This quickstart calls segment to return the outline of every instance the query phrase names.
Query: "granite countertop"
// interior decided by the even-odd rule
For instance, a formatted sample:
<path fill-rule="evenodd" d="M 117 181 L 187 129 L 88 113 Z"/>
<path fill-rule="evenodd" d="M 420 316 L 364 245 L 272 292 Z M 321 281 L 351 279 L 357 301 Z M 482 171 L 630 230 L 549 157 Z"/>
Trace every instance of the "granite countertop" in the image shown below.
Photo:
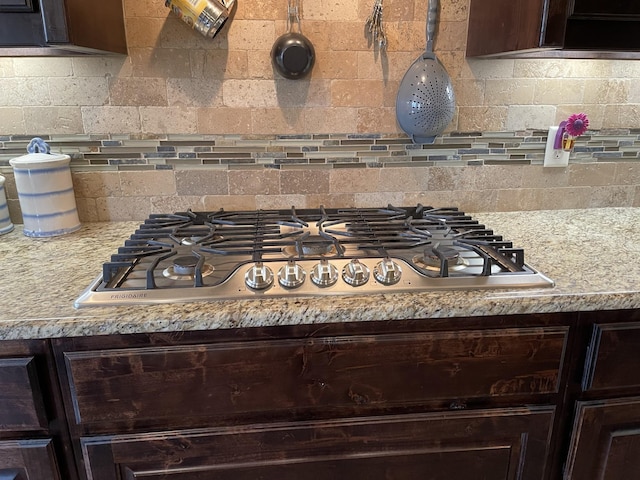
<path fill-rule="evenodd" d="M 85 223 L 80 231 L 65 236 L 43 239 L 25 237 L 19 224 L 13 232 L 0 236 L 0 339 L 48 338 L 123 333 L 136 333 L 336 322 L 538 313 L 640 308 L 640 208 L 606 208 L 600 209 L 494 213 L 472 213 L 475 218 L 524 249 L 526 263 L 556 281 L 555 287 L 534 289 L 505 289 L 330 297 L 274 299 L 203 302 L 168 305 L 74 308 L 73 302 L 101 271 L 101 266 L 131 234 L 140 222 Z"/>

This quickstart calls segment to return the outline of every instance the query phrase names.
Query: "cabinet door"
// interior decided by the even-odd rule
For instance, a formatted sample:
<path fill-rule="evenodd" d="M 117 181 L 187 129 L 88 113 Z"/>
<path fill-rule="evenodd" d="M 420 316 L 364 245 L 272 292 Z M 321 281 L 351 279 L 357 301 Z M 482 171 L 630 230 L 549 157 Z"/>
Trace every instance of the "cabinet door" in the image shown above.
<path fill-rule="evenodd" d="M 562 56 L 581 58 L 639 58 L 628 53 L 640 51 L 640 2 L 625 0 L 521 0 L 470 0 L 467 46 L 467 56 L 515 54 L 515 56 L 553 57 Z"/>
<path fill-rule="evenodd" d="M 638 33 L 640 26 L 640 3 L 636 1 L 622 0 L 574 0 L 571 13 L 567 19 L 564 44 L 564 48 L 613 50 L 624 51 L 636 51 L 640 49 L 640 42 Z"/>
<path fill-rule="evenodd" d="M 148 480 L 279 480 L 296 479 L 315 480 L 390 479 L 399 480 L 432 479 L 461 480 L 471 478 L 487 480 L 535 480 L 544 478 L 548 441 L 554 410 L 550 406 L 528 409 L 487 410 L 472 412 L 452 412 L 260 425 L 129 435 L 106 436 L 81 439 L 87 476 L 95 480 L 143 479 Z"/>
<path fill-rule="evenodd" d="M 8 13 L 0 13 L 0 46 L 16 46 L 33 45 L 42 46 L 46 44 L 45 33 L 42 18 L 39 13 L 35 12 L 21 11 L 12 11 Z"/>
<path fill-rule="evenodd" d="M 135 419 L 139 428 L 158 429 L 181 429 L 217 424 L 224 418 L 237 422 L 241 416 L 252 422 L 287 418 L 331 411 L 332 417 L 392 408 L 421 407 L 432 401 L 439 408 L 459 400 L 466 402 L 479 399 L 530 399 L 557 394 L 568 329 L 561 327 L 532 328 L 353 336 L 159 347 L 149 347 L 64 353 L 75 423 L 91 428 L 84 431 L 109 433 Z"/>
<path fill-rule="evenodd" d="M 31 0 L 0 0 L 0 13 L 7 12 L 27 12 L 32 13 L 37 12 L 37 2 L 35 6 Z"/>
<path fill-rule="evenodd" d="M 469 57 L 519 50 L 536 48 L 540 46 L 541 32 L 543 28 L 542 21 L 545 7 L 543 1 L 523 1 L 515 2 L 508 0 L 471 0 L 470 7 L 468 30 L 467 53 Z"/>
<path fill-rule="evenodd" d="M 40 430 L 47 427 L 47 421 L 43 401 L 37 376 L 34 357 L 21 357 L 17 358 L 0 358 L 0 431 L 33 430 Z"/>
<path fill-rule="evenodd" d="M 632 478 L 640 478 L 640 397 L 626 399 L 588 402 L 578 402 L 576 418 L 567 467 L 566 479 L 571 480 L 614 480 Z"/>
<path fill-rule="evenodd" d="M 637 353 L 640 349 L 640 322 L 626 322 L 593 325 L 592 337 L 589 344 L 582 383 L 583 391 L 607 391 L 628 389 L 632 394 L 640 388 L 640 357 Z"/>
<path fill-rule="evenodd" d="M 50 439 L 36 439 L 32 440 L 0 441 L 0 478 L 10 480 L 60 480 L 56 464 L 53 448 Z"/>
<path fill-rule="evenodd" d="M 613 15 L 640 15 L 640 3 L 636 1 L 622 0 L 575 0 L 573 9 L 573 13 L 577 15 L 604 15 L 608 14 Z"/>

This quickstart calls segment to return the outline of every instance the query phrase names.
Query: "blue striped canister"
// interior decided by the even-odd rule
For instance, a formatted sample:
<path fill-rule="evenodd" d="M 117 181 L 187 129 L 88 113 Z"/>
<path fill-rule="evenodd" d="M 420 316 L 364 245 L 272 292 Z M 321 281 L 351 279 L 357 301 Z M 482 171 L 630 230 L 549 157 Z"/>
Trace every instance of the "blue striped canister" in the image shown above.
<path fill-rule="evenodd" d="M 4 184 L 5 184 L 5 178 L 0 174 L 0 235 L 11 232 L 14 228 L 9 215 Z"/>
<path fill-rule="evenodd" d="M 24 234 L 31 237 L 47 237 L 61 235 L 73 232 L 80 228 L 80 224 L 69 165 L 70 159 L 69 155 L 38 153 L 32 153 L 17 158 L 11 159 L 10 163 L 14 170 L 15 180 L 24 223 Z"/>

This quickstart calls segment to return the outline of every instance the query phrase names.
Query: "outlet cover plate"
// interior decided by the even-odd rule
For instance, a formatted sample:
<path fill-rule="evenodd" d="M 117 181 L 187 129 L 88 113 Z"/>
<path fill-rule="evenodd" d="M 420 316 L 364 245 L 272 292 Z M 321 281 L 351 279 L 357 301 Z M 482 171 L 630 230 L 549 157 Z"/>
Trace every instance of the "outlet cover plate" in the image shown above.
<path fill-rule="evenodd" d="M 548 128 L 549 130 L 548 137 L 545 150 L 544 167 L 567 167 L 569 162 L 570 153 L 561 149 L 554 149 L 555 139 L 558 130 L 558 126 Z"/>

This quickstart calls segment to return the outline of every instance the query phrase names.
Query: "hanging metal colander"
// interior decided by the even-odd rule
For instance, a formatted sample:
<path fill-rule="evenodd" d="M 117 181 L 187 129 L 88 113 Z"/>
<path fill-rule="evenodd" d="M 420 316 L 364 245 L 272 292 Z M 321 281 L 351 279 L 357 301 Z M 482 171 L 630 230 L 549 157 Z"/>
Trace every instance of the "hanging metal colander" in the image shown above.
<path fill-rule="evenodd" d="M 410 136 L 415 143 L 432 143 L 437 135 L 441 134 L 453 118 L 455 111 L 455 96 L 450 77 L 445 69 L 433 52 L 433 43 L 438 7 L 438 0 L 429 0 L 426 33 L 427 43 L 425 52 L 415 60 L 403 77 L 396 100 L 396 114 L 397 120 L 402 130 Z"/>

